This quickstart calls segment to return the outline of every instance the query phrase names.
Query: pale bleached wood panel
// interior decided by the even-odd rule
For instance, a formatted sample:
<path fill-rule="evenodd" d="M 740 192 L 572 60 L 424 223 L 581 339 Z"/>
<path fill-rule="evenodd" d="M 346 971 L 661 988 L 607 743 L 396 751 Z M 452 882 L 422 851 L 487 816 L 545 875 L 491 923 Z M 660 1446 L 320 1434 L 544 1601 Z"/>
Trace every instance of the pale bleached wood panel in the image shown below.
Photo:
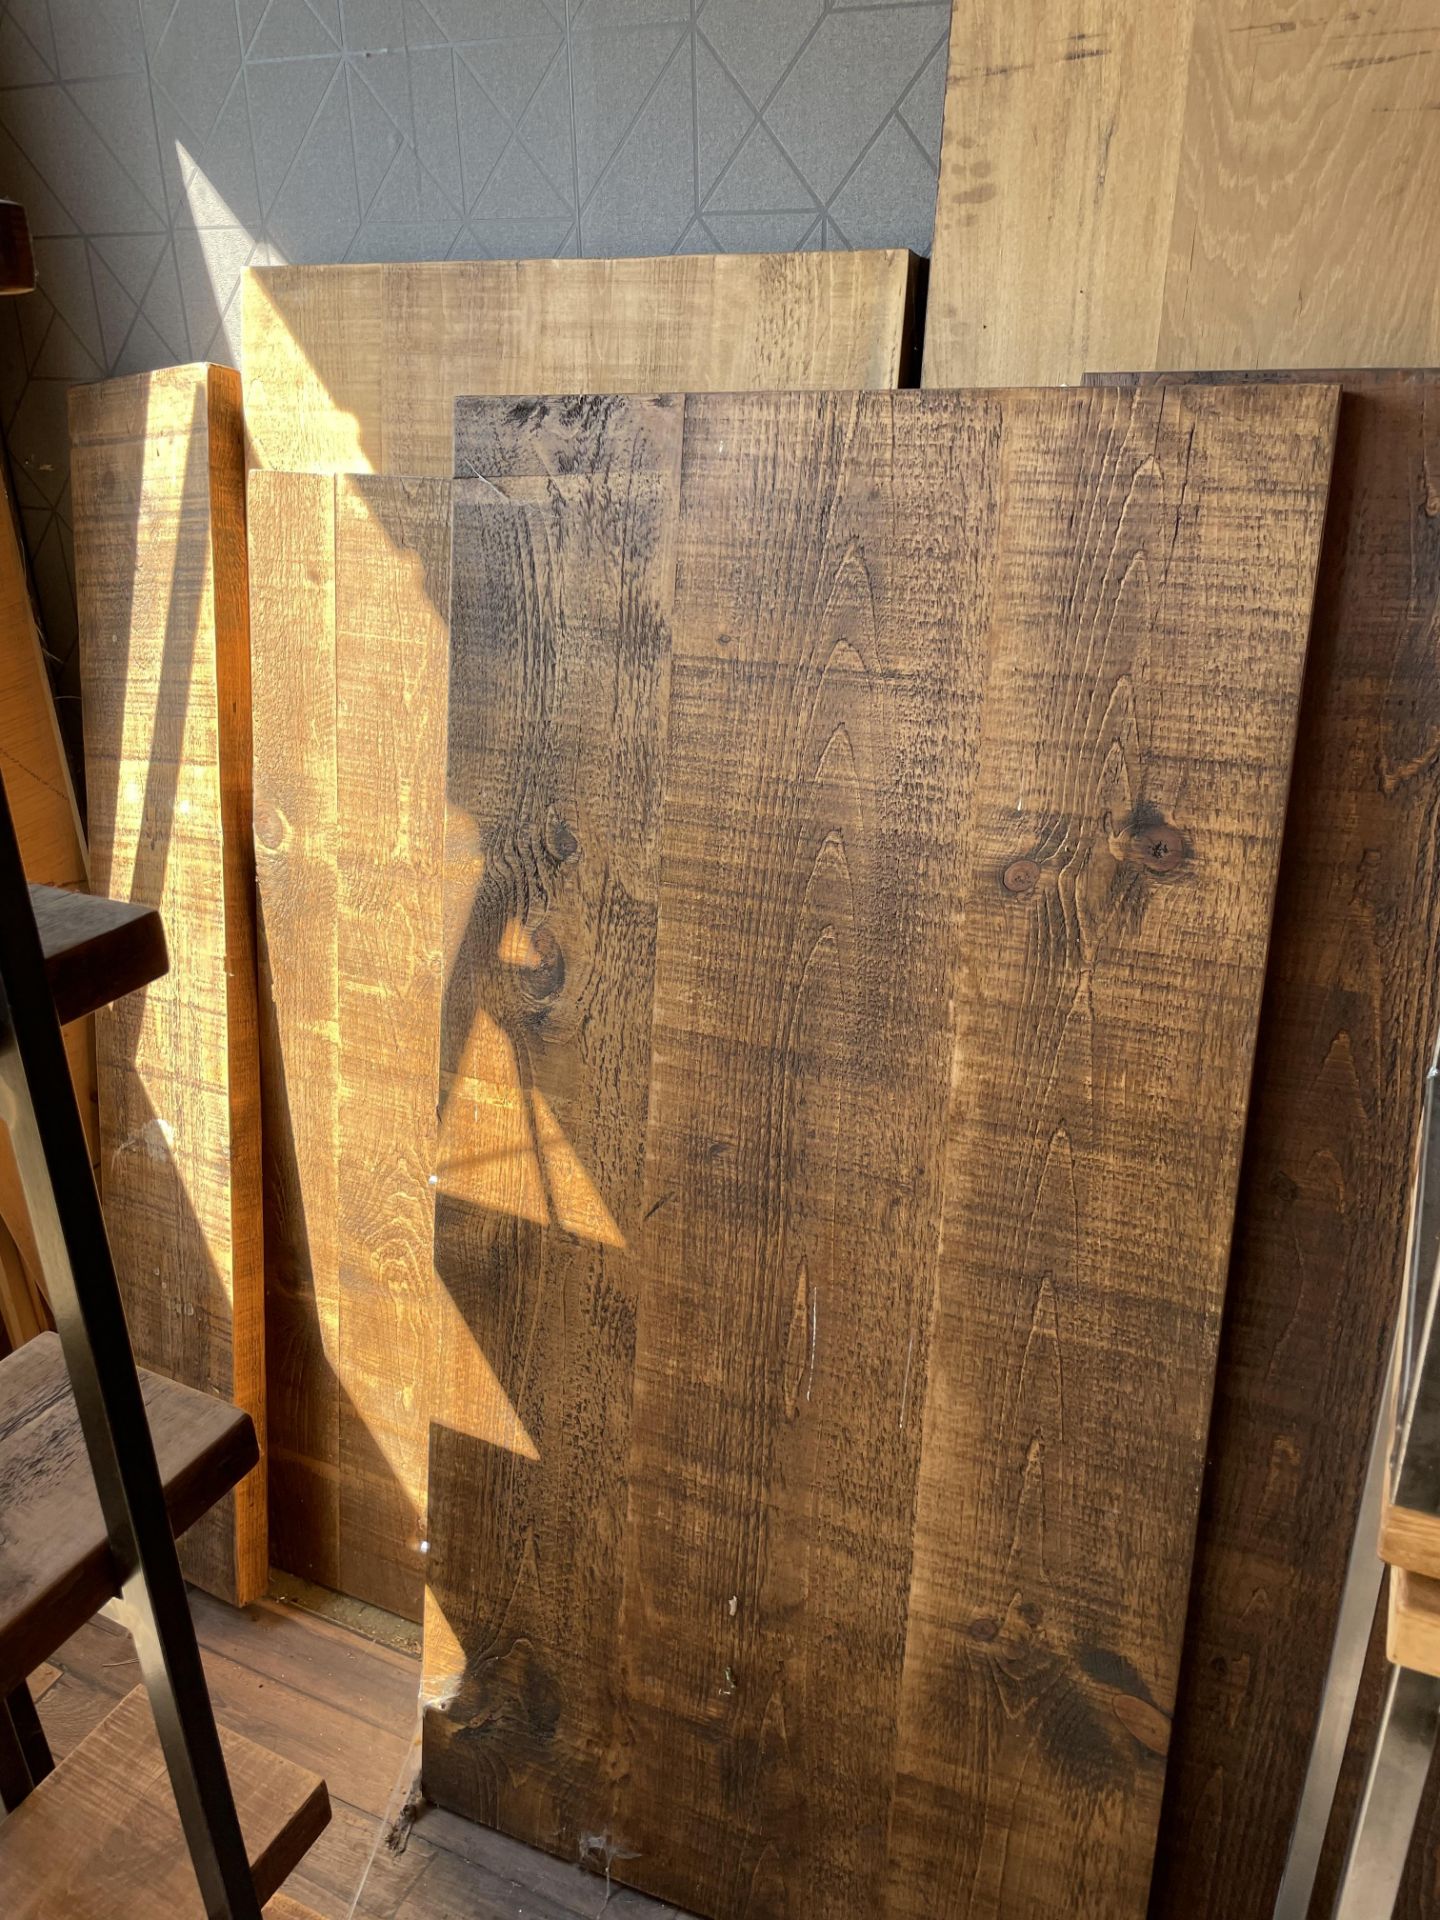
<path fill-rule="evenodd" d="M 1089 367 L 1153 365 L 1164 293 L 1186 94 L 1192 16 L 1198 0 L 954 0 L 936 219 L 927 310 L 923 379 L 930 388 L 1078 383 Z"/>
<path fill-rule="evenodd" d="M 1088 370 L 1422 366 L 1440 361 L 1440 290 L 1430 264 L 1440 239 L 1440 125 L 1432 108 L 1440 90 L 1440 21 L 1428 0 L 1357 11 L 1336 0 L 1257 6 L 1250 0 L 1021 0 L 955 0 L 923 377 L 929 387 L 1078 382 Z"/>

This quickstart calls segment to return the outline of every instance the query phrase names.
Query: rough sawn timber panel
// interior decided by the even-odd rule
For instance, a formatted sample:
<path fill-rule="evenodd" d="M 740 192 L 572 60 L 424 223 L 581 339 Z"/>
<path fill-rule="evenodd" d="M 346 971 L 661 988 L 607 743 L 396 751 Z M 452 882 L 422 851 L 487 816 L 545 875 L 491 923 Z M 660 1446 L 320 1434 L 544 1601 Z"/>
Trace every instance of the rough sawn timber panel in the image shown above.
<path fill-rule="evenodd" d="M 448 487 L 455 393 L 893 385 L 911 370 L 915 260 L 902 252 L 587 261 L 258 269 L 245 282 L 246 417 L 257 466 L 376 474 L 374 483 L 341 488 L 332 506 L 300 476 L 253 481 L 250 553 L 257 604 L 256 849 L 267 964 L 264 1012 L 271 1437 L 277 1472 L 275 1563 L 413 1617 L 422 1606 L 421 1541 L 431 1421 L 455 1424 L 484 1364 L 446 1291 L 432 1291 L 435 1057 L 447 957 L 440 959 L 448 506 L 415 537 L 402 503 L 430 497 L 397 476 L 427 476 Z M 328 633 L 297 649 L 291 617 L 342 619 L 345 596 L 352 608 L 351 697 L 335 684 Z M 393 648 L 407 660 L 403 714 L 391 710 L 388 677 Z M 385 996 L 405 991 L 404 1043 L 386 1029 Z M 360 1240 L 340 1236 L 340 1205 L 360 1203 L 364 1190 Z M 337 812 L 335 778 L 349 769 L 348 804 Z M 402 1385 L 390 1340 L 409 1369 Z M 364 1156 L 342 1173 L 342 1150 Z"/>
<path fill-rule="evenodd" d="M 491 1436 L 434 1436 L 428 1560 L 426 1782 L 439 1799 L 698 1912 L 726 1917 L 1140 1914 L 1160 1804 L 1255 1023 L 1333 436 L 1334 390 L 690 397 L 683 401 L 464 401 L 458 418 L 450 745 L 449 912 L 465 916 L 441 1053 L 475 1065 L 442 1133 L 439 1258 L 498 1375 Z M 678 503 L 650 448 L 674 408 L 683 416 Z M 664 600 L 665 513 L 674 513 L 674 592 Z M 646 1075 L 642 1168 L 634 1163 L 639 1074 Z M 608 568 L 594 527 L 614 518 Z"/>
<path fill-rule="evenodd" d="M 233 370 L 198 364 L 76 388 L 71 395 L 72 464 L 91 867 L 96 892 L 158 908 L 166 927 L 170 973 L 95 1017 L 105 1213 L 136 1358 L 145 1367 L 231 1400 L 251 1416 L 262 1444 L 262 1464 L 185 1537 L 181 1556 L 191 1580 L 233 1603 L 252 1600 L 267 1584 L 259 1103 L 251 844 L 251 716 L 240 382 Z"/>
<path fill-rule="evenodd" d="M 0 768 L 27 877 L 30 882 L 84 890 L 88 884 L 86 849 L 31 599 L 14 506 L 8 489 L 0 484 Z M 40 1284 L 40 1261 L 7 1129 L 0 1127 L 0 1319 L 13 1345 L 49 1325 Z M 97 1156 L 98 1126 L 96 1107 L 93 1022 L 88 1018 L 71 1025 L 64 1034 L 77 1101 L 92 1153 Z"/>
<path fill-rule="evenodd" d="M 1440 464 L 1440 376 L 1415 371 L 1326 373 L 1342 387 L 1335 460 L 1254 1071 L 1181 1682 L 1151 1913 L 1182 1916 L 1205 1910 L 1255 1920 L 1273 1911 L 1314 1730 L 1401 1287 L 1424 1078 L 1440 1016 L 1440 674 L 1440 524 L 1434 475 Z M 1151 376 L 1155 382 L 1236 381 L 1224 374 Z M 1314 373 L 1251 375 L 1264 382 L 1316 379 Z"/>
<path fill-rule="evenodd" d="M 255 681 L 256 852 L 259 909 L 271 1413 L 276 1430 L 274 1523 L 276 1564 L 412 1616 L 419 1613 L 428 1419 L 463 1411 L 435 1398 L 472 1384 L 452 1371 L 444 1297 L 434 1282 L 431 1197 L 442 976 L 441 873 L 449 534 L 448 481 L 252 472 L 249 482 Z"/>
<path fill-rule="evenodd" d="M 489 1427 L 435 1431 L 429 1506 L 431 1578 L 427 1594 L 427 1699 L 458 1694 L 451 1715 L 437 1720 L 426 1764 L 452 1803 L 577 1849 L 570 1767 L 594 1776 L 611 1735 L 623 1634 L 616 1603 L 641 1267 L 631 1250 L 644 1232 L 645 1139 L 659 886 L 659 839 L 681 416 L 677 401 L 596 401 L 485 451 L 486 479 L 455 481 L 455 537 L 481 563 L 454 585 L 446 919 L 458 937 L 445 998 L 436 1246 L 437 1271 L 497 1376 Z M 505 1754 L 466 1732 L 498 1687 L 514 1723 Z M 479 1636 L 498 1664 L 468 1673 L 463 1655 Z"/>
<path fill-rule="evenodd" d="M 903 250 L 593 260 L 538 260 L 248 269 L 242 293 L 247 426 L 254 463 L 277 469 L 451 475 L 454 401 L 458 395 L 894 387 L 911 378 L 916 259 Z"/>
<path fill-rule="evenodd" d="M 925 350 L 926 386 L 1073 383 L 1093 368 L 1426 366 L 1440 361 L 1440 289 L 1429 266 L 1440 240 L 1440 122 L 1432 110 L 1440 83 L 1440 22 L 1429 0 L 1398 0 L 1380 10 L 1286 0 L 1260 9 L 1247 0 L 955 0 Z"/>

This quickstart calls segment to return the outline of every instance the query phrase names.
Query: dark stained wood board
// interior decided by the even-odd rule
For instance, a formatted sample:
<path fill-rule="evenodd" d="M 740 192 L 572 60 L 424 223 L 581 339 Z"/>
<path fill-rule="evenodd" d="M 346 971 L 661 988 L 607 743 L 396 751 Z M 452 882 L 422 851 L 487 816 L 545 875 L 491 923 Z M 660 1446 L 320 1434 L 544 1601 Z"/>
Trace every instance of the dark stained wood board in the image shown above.
<path fill-rule="evenodd" d="M 462 401 L 457 408 L 446 893 L 454 950 L 443 1027 L 437 1269 L 497 1374 L 490 1434 L 433 1432 L 427 1565 L 425 1778 L 436 1799 L 699 1912 L 721 1916 L 1139 1913 L 1145 1904 L 1174 1691 L 1250 1060 L 1332 442 L 1335 393 L 1331 391 L 693 396 L 685 400 Z"/>
<path fill-rule="evenodd" d="M 260 910 L 278 957 L 265 968 L 269 1418 L 277 1473 L 275 1563 L 418 1618 L 422 1601 L 420 1542 L 431 1420 L 461 1421 L 464 1404 L 489 1392 L 485 1362 L 463 1322 L 431 1286 L 441 890 L 423 884 L 442 858 L 444 650 L 422 687 L 415 648 L 448 620 L 448 507 L 433 542 L 385 520 L 379 502 L 421 497 L 352 488 L 337 542 L 321 495 L 283 472 L 419 475 L 448 486 L 456 393 L 890 387 L 915 376 L 918 261 L 890 252 L 680 257 L 625 261 L 392 263 L 255 270 L 244 277 L 245 405 L 249 455 L 258 468 L 281 470 L 271 491 L 253 489 L 249 556 L 259 604 L 254 641 L 268 677 L 256 696 L 255 783 Z M 346 595 L 353 610 L 349 701 L 327 666 Z M 389 703 L 392 644 L 408 661 L 403 711 Z M 349 779 L 346 804 L 337 809 L 336 774 Z M 358 1238 L 340 1235 L 342 1204 Z"/>
<path fill-rule="evenodd" d="M 1282 857 L 1240 1188 L 1183 1668 L 1151 1912 L 1268 1917 L 1281 1879 L 1318 1709 L 1401 1288 L 1409 1198 L 1425 1072 L 1440 1015 L 1440 434 L 1440 375 L 1387 371 L 1193 376 L 1206 382 L 1335 380 L 1343 384 L 1334 473 Z M 1177 383 L 1192 376 L 1157 375 L 1148 384 Z"/>
<path fill-rule="evenodd" d="M 234 1402 L 253 1419 L 263 1463 L 187 1535 L 181 1555 L 189 1579 L 238 1604 L 263 1591 L 267 1581 L 263 1287 L 251 805 L 251 704 L 240 379 L 233 369 L 196 364 L 71 389 L 70 420 L 91 878 L 96 893 L 160 910 L 172 964 L 166 976 L 95 1015 L 104 1210 L 136 1359 L 146 1367 Z"/>

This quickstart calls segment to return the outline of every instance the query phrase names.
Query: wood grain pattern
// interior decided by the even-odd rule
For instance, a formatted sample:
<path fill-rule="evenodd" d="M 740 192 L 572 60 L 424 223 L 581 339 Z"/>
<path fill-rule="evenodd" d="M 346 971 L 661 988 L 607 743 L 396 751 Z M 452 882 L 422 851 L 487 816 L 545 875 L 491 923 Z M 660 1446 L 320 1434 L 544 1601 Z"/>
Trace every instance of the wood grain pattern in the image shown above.
<path fill-rule="evenodd" d="M 1426 264 L 1440 233 L 1431 181 L 1440 162 L 1440 126 L 1431 110 L 1440 78 L 1440 24 L 1427 0 L 1402 0 L 1379 11 L 1287 1 L 1260 9 L 1243 0 L 1070 0 L 1058 7 L 1041 0 L 955 0 L 924 370 L 926 386 L 1076 382 L 1089 368 L 1419 366 L 1440 360 L 1440 293 Z"/>
<path fill-rule="evenodd" d="M 1389 1578 L 1387 1656 L 1392 1663 L 1434 1675 L 1440 1674 L 1440 1582 L 1394 1567 Z"/>
<path fill-rule="evenodd" d="M 47 980 L 60 1021 L 74 1020 L 157 979 L 168 970 L 168 955 L 161 918 L 153 908 L 32 883 L 29 887 L 30 904 L 41 943 Z"/>
<path fill-rule="evenodd" d="M 272 1424 L 276 1438 L 276 1559 L 312 1579 L 418 1618 L 429 1429 L 437 1394 L 469 1390 L 470 1378 L 451 1380 L 444 1296 L 435 1285 L 432 1240 L 441 971 L 443 785 L 449 534 L 449 482 L 256 473 L 250 477 L 255 684 L 256 852 L 262 948 L 262 1044 L 265 1082 Z"/>
<path fill-rule="evenodd" d="M 267 1599 L 242 1612 L 196 1595 L 195 1624 L 208 1677 L 230 1728 L 308 1770 L 324 1766 L 333 1820 L 286 1884 L 286 1892 L 324 1920 L 592 1920 L 603 1902 L 604 1920 L 682 1920 L 673 1910 L 616 1886 L 604 1888 L 572 1862 L 559 1861 L 440 1809 L 424 1805 L 399 1825 L 399 1850 L 375 1846 L 378 1831 L 387 1831 L 412 1777 L 419 1657 L 376 1644 L 300 1607 Z M 40 1708 L 56 1759 L 64 1758 L 140 1677 L 129 1639 L 103 1618 L 90 1623 L 61 1649 L 64 1671 Z M 34 1676 L 31 1691 L 42 1693 L 41 1676 Z"/>
<path fill-rule="evenodd" d="M 434 1443 L 425 1778 L 438 1797 L 691 1909 L 721 1916 L 1140 1913 L 1159 1809 L 1254 1028 L 1333 435 L 1335 391 L 687 397 L 664 707 L 596 696 L 578 743 L 563 700 L 573 656 L 627 664 L 656 579 L 637 557 L 595 601 L 594 476 L 634 472 L 627 535 L 646 527 L 653 477 L 631 449 L 650 402 L 463 402 L 457 488 L 451 778 L 493 752 L 504 769 L 446 881 L 469 932 L 448 992 L 446 1044 L 484 1045 L 491 1079 L 469 1117 L 507 1177 L 474 1184 L 468 1274 L 490 1356 L 529 1445 Z M 632 1375 L 569 1292 L 547 1304 L 534 1276 L 602 1236 L 550 1207 L 532 1165 L 563 1139 L 626 1240 L 605 1299 L 635 1329 Z M 569 919 L 574 888 L 608 901 L 618 805 L 647 816 L 661 792 L 655 958 L 598 966 L 590 923 Z M 627 1072 L 648 1074 L 640 1209 L 586 1120 L 631 1087 L 586 1040 L 644 1023 L 637 993 L 653 1011 Z M 557 784 L 594 765 L 590 728 L 616 752 L 598 853 Z M 556 1517 L 536 1490 L 574 1454 L 583 1437 L 586 1491 Z M 567 1089 L 559 1127 L 524 1123 L 528 1087 Z M 613 1545 L 616 1475 L 593 1475 L 626 1426 L 623 1527 Z M 556 532 L 520 541 L 515 521 L 543 508 Z M 546 1601 L 581 1584 L 585 1598 L 551 1627 Z M 449 1024 L 464 984 L 485 1017 Z M 586 1018 L 572 1041 L 571 963 Z"/>
<path fill-rule="evenodd" d="M 201 1920 L 204 1911 L 144 1691 L 137 1687 L 0 1827 L 0 1863 L 10 1920 L 150 1920 L 158 1912 L 183 1920 Z M 222 1744 L 257 1890 L 263 1901 L 276 1891 L 330 1819 L 324 1780 L 234 1734 L 222 1732 Z"/>
<path fill-rule="evenodd" d="M 916 261 L 909 253 L 892 252 L 695 256 L 626 260 L 508 261 L 250 269 L 242 293 L 247 425 L 255 464 L 280 469 L 448 476 L 452 470 L 452 406 L 457 395 L 895 386 L 910 377 Z"/>
<path fill-rule="evenodd" d="M 0 770 L 27 876 L 33 883 L 83 889 L 88 885 L 86 849 L 32 605 L 13 504 L 7 487 L 0 483 Z M 6 1244 L 0 1255 L 0 1311 L 13 1345 L 49 1324 L 40 1283 L 40 1263 L 7 1130 L 0 1128 L 0 1225 Z M 78 1103 L 92 1151 L 98 1162 L 98 1118 L 96 1110 L 93 1024 L 86 1019 L 64 1035 Z"/>
<path fill-rule="evenodd" d="M 250 475 L 247 491 L 251 616 L 254 820 L 265 1259 L 265 1320 L 272 1561 L 330 1588 L 339 1585 L 338 1021 L 334 580 L 334 486 L 311 476 Z"/>
<path fill-rule="evenodd" d="M 1193 13 L 1205 0 L 1064 0 L 954 0 L 923 368 L 923 383 L 930 388 L 1072 383 L 1094 366 L 1152 366 L 1156 347 L 1179 156 Z"/>
<path fill-rule="evenodd" d="M 650 1045 L 680 430 L 678 402 L 506 403 L 508 460 L 486 458 L 487 478 L 454 482 L 454 537 L 479 563 L 456 585 L 452 604 L 449 913 L 459 936 L 444 1004 L 436 1269 L 497 1381 L 489 1422 L 435 1430 L 431 1481 L 426 1698 L 451 1700 L 425 1758 L 434 1793 L 569 1854 L 584 1853 L 578 1803 L 595 1778 L 615 1712 L 621 1626 L 613 1573 L 625 1537 L 625 1470 L 636 1333 Z M 445 1658 L 447 1621 L 481 1654 L 465 1671 Z M 461 404 L 457 463 L 467 471 L 482 454 Z"/>
<path fill-rule="evenodd" d="M 57 1336 L 47 1332 L 0 1364 L 0 1649 L 0 1692 L 7 1692 L 118 1590 L 95 1486 Z M 142 1373 L 142 1389 L 173 1527 L 181 1533 L 256 1464 L 254 1432 L 244 1414 L 214 1398 Z"/>
<path fill-rule="evenodd" d="M 142 1365 L 230 1400 L 249 1414 L 264 1445 L 263 1292 L 250 799 L 250 691 L 239 377 L 230 370 L 196 365 L 74 389 L 71 398 L 72 463 L 91 856 L 96 892 L 160 909 L 173 962 L 165 978 L 96 1017 L 106 1217 L 136 1356 Z M 264 1470 L 255 1471 L 186 1541 L 183 1558 L 190 1579 L 234 1601 L 252 1599 L 268 1579 Z"/>
<path fill-rule="evenodd" d="M 1440 1520 L 1431 1514 L 1387 1503 L 1383 1511 L 1379 1547 L 1380 1556 L 1393 1567 L 1410 1570 L 1440 1580 Z"/>
<path fill-rule="evenodd" d="M 256 465 L 356 472 L 330 509 L 301 475 L 252 486 L 251 562 L 257 609 L 256 793 L 261 914 L 273 953 L 266 972 L 267 1231 L 272 1293 L 270 1424 L 278 1474 L 276 1562 L 412 1616 L 421 1606 L 420 1541 L 432 1420 L 473 1428 L 462 1409 L 487 1403 L 493 1382 L 462 1311 L 432 1280 L 436 1043 L 442 982 L 455 948 L 440 955 L 448 509 L 397 476 L 450 476 L 456 393 L 890 385 L 909 372 L 916 262 L 900 252 L 607 262 L 460 263 L 269 270 L 246 278 L 246 419 Z M 348 697 L 319 657 L 336 642 L 315 632 L 298 658 L 290 606 L 310 610 L 318 593 L 328 620 L 348 621 Z M 407 662 L 402 710 L 388 691 L 397 634 Z M 369 467 L 397 477 L 394 491 L 358 478 Z"/>
<path fill-rule="evenodd" d="M 435 1281 L 433 1194 L 440 1033 L 443 813 L 450 533 L 450 483 L 355 476 L 336 483 L 336 634 L 339 1110 L 340 1440 L 340 1588 L 415 1618 L 420 1612 L 430 1417 L 454 1417 L 448 1396 L 468 1392 L 472 1377 L 452 1375 L 445 1297 Z"/>
<path fill-rule="evenodd" d="M 1273 1909 L 1314 1728 L 1398 1302 L 1425 1069 L 1440 1019 L 1440 772 L 1436 624 L 1440 603 L 1440 543 L 1434 475 L 1440 466 L 1440 379 L 1421 373 L 1330 374 L 1343 383 L 1335 464 L 1277 897 L 1237 1212 L 1182 1678 L 1151 1912 L 1181 1916 L 1208 1909 L 1259 1920 Z"/>

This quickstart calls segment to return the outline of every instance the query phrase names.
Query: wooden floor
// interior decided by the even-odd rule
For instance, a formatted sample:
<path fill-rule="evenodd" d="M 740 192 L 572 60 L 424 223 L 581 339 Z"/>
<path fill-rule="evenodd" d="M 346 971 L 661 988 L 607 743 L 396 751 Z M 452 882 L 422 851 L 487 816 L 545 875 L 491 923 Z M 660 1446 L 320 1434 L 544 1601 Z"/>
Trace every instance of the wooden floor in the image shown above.
<path fill-rule="evenodd" d="M 676 1911 L 455 1817 L 423 1805 L 412 1821 L 400 1817 L 412 1784 L 417 1747 L 418 1652 L 402 1645 L 386 1645 L 274 1595 L 242 1612 L 195 1592 L 192 1603 L 218 1720 L 327 1778 L 333 1807 L 332 1823 L 285 1889 L 329 1920 L 464 1920 L 595 1920 L 674 1920 Z M 34 1680 L 40 1714 L 58 1759 L 68 1752 L 140 1678 L 128 1636 L 108 1621 L 92 1620 Z M 356 1609 L 383 1626 L 390 1617 Z"/>

